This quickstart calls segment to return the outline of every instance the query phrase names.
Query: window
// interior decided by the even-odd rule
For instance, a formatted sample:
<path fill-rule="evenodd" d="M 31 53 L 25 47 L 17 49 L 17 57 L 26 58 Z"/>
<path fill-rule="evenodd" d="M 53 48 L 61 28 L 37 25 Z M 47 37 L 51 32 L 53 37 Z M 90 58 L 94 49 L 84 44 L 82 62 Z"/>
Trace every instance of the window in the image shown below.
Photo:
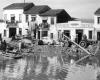
<path fill-rule="evenodd" d="M 53 39 L 53 33 L 51 33 L 50 36 L 51 39 Z"/>
<path fill-rule="evenodd" d="M 4 19 L 6 22 L 7 18 L 7 14 L 4 14 Z"/>
<path fill-rule="evenodd" d="M 36 21 L 36 17 L 32 15 L 31 16 L 31 21 Z"/>
<path fill-rule="evenodd" d="M 26 15 L 26 22 L 28 22 L 28 15 Z"/>
<path fill-rule="evenodd" d="M 22 28 L 19 28 L 19 34 L 22 35 Z"/>
<path fill-rule="evenodd" d="M 98 17 L 97 20 L 98 20 L 97 23 L 100 24 L 100 17 Z"/>
<path fill-rule="evenodd" d="M 15 14 L 11 14 L 11 22 L 14 23 L 15 21 Z"/>
<path fill-rule="evenodd" d="M 54 18 L 52 16 L 51 20 L 51 24 L 54 24 Z"/>
<path fill-rule="evenodd" d="M 42 37 L 47 37 L 48 35 L 48 31 L 42 31 Z"/>
<path fill-rule="evenodd" d="M 19 14 L 19 22 L 22 22 L 22 14 Z"/>
<path fill-rule="evenodd" d="M 49 26 L 47 22 L 47 20 L 42 20 L 42 27 L 44 28 L 48 28 Z"/>
<path fill-rule="evenodd" d="M 4 37 L 6 37 L 6 30 L 4 30 Z"/>
<path fill-rule="evenodd" d="M 92 39 L 92 31 L 89 31 L 89 39 Z"/>
<path fill-rule="evenodd" d="M 47 20 L 42 20 L 43 23 L 47 23 Z"/>

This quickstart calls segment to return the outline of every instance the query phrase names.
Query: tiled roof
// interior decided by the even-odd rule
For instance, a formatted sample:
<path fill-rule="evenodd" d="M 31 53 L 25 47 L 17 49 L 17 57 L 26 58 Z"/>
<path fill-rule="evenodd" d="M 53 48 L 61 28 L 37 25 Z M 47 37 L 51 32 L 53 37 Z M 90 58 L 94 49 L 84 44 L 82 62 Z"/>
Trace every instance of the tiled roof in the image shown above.
<path fill-rule="evenodd" d="M 28 6 L 34 6 L 34 4 L 32 3 L 13 3 L 13 4 L 6 6 L 8 7 L 3 8 L 4 10 L 7 9 L 23 9 Z"/>
<path fill-rule="evenodd" d="M 36 5 L 38 6 L 34 6 L 30 9 L 24 12 L 26 14 L 40 14 L 45 12 L 51 9 L 49 6 L 45 5 Z"/>
<path fill-rule="evenodd" d="M 100 14 L 100 8 L 98 9 L 97 9 L 95 13 L 96 15 Z"/>
<path fill-rule="evenodd" d="M 55 16 L 65 10 L 63 9 L 50 9 L 50 10 L 40 15 L 43 16 Z"/>

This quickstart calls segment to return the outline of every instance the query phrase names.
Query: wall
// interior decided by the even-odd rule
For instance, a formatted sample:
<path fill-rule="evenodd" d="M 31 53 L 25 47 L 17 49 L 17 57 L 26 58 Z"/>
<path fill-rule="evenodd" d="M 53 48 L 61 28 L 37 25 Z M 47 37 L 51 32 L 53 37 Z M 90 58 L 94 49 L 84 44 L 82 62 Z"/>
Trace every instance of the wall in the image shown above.
<path fill-rule="evenodd" d="M 100 17 L 100 15 L 94 15 L 94 28 L 95 26 L 94 33 L 94 38 L 97 39 L 97 32 L 100 32 L 100 24 L 98 24 L 98 22 L 96 21 L 98 21 L 97 17 Z"/>
<path fill-rule="evenodd" d="M 53 19 L 54 17 L 54 24 L 51 24 L 51 18 L 53 17 L 50 16 L 46 16 L 48 17 L 41 17 L 41 20 L 47 20 L 47 21 L 50 26 L 48 33 L 48 35 L 46 39 L 49 39 L 47 40 L 51 42 L 53 40 L 57 41 L 58 37 L 57 27 L 56 29 L 57 25 L 56 27 L 56 17 L 54 15 Z M 50 38 L 51 33 L 53 33 L 53 39 Z"/>
<path fill-rule="evenodd" d="M 19 28 L 22 28 L 22 35 L 26 35 L 27 33 L 26 29 L 28 29 L 28 23 L 26 23 L 26 18 L 25 14 L 23 14 L 23 9 L 16 9 L 12 10 L 4 10 L 3 13 L 3 20 L 4 18 L 4 14 L 7 14 L 7 20 L 10 21 L 11 21 L 11 14 L 15 14 L 15 21 L 19 21 L 19 14 L 21 14 L 22 15 L 21 18 L 22 21 L 18 23 L 17 33 L 15 34 L 19 34 Z M 9 37 L 9 27 L 7 30 L 8 32 L 7 33 L 7 37 Z"/>
<path fill-rule="evenodd" d="M 67 23 L 59 23 L 59 24 L 57 24 L 57 31 L 61 30 L 62 33 L 64 30 L 69 30 L 70 31 L 71 38 L 72 40 L 75 40 L 75 37 L 76 37 L 76 31 L 77 29 L 82 29 L 83 30 L 83 34 L 86 34 L 88 39 L 89 38 L 89 30 L 92 30 L 93 31 L 93 34 L 94 34 L 94 27 L 93 24 L 90 23 L 83 23 L 79 21 L 71 21 Z M 94 35 L 93 36 L 94 36 Z"/>
<path fill-rule="evenodd" d="M 0 22 L 0 35 L 1 33 L 3 38 L 4 36 L 4 30 L 6 30 L 6 24 L 4 22 Z"/>
<path fill-rule="evenodd" d="M 4 14 L 7 14 L 7 20 L 10 20 L 11 18 L 11 14 L 15 14 L 15 20 L 18 21 L 19 21 L 19 14 L 22 14 L 22 21 L 23 23 L 25 19 L 23 18 L 25 18 L 23 13 L 23 9 L 15 9 L 13 10 L 3 10 L 3 20 L 4 18 Z"/>

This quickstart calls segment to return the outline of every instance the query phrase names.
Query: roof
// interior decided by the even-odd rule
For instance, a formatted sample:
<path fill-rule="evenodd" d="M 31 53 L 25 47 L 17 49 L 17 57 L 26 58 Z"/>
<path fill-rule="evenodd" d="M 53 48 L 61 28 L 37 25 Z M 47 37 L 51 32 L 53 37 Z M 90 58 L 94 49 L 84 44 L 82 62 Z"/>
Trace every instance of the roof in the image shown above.
<path fill-rule="evenodd" d="M 2 9 L 5 9 L 3 10 L 8 9 L 24 9 L 28 6 L 34 6 L 34 4 L 32 3 L 14 3 L 10 5 L 9 5 Z"/>
<path fill-rule="evenodd" d="M 95 13 L 96 15 L 100 14 L 100 8 L 96 10 Z"/>
<path fill-rule="evenodd" d="M 24 12 L 26 14 L 40 14 L 45 12 L 51 9 L 49 6 L 45 5 L 38 5 L 34 6 L 30 9 Z"/>
<path fill-rule="evenodd" d="M 40 15 L 43 16 L 55 16 L 63 11 L 66 11 L 63 9 L 50 9 L 50 10 Z"/>

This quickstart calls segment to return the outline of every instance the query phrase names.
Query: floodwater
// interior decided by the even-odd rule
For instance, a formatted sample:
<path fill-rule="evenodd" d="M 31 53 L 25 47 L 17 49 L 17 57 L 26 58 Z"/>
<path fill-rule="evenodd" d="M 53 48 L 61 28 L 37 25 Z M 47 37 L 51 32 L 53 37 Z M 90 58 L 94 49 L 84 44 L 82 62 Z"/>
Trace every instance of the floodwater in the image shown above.
<path fill-rule="evenodd" d="M 51 58 L 49 57 L 44 57 L 46 56 L 39 58 L 41 57 L 32 56 L 28 56 L 26 57 L 25 57 L 21 59 L 15 59 L 0 61 L 0 80 L 97 80 L 97 75 L 99 75 L 100 73 L 99 74 L 100 68 L 95 65 L 88 65 L 88 64 L 84 66 L 80 65 L 75 65 L 67 64 L 67 63 L 63 65 L 62 64 L 57 58 L 56 56 Z"/>

